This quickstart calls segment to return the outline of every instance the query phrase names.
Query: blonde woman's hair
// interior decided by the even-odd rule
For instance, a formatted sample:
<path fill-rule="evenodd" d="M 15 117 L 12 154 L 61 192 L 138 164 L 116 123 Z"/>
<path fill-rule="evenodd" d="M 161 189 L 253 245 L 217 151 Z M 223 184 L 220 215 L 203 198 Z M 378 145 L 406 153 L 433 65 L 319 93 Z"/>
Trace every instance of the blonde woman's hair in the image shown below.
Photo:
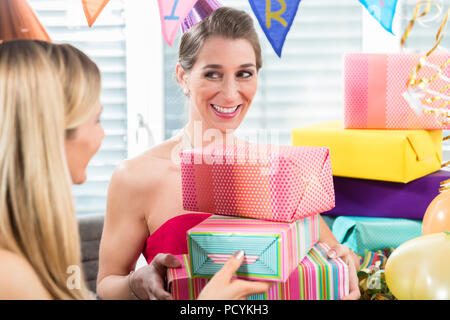
<path fill-rule="evenodd" d="M 71 132 L 89 117 L 100 94 L 100 74 L 94 63 L 82 53 L 69 45 L 57 45 L 39 41 L 24 40 L 2 42 L 0 46 L 0 247 L 24 257 L 34 269 L 49 294 L 56 299 L 87 299 L 91 297 L 85 283 L 81 265 L 80 241 L 71 191 L 71 180 L 65 156 L 64 144 L 66 137 L 70 138 Z M 79 268 L 80 278 L 73 289 L 68 283 L 70 272 L 74 266 Z"/>

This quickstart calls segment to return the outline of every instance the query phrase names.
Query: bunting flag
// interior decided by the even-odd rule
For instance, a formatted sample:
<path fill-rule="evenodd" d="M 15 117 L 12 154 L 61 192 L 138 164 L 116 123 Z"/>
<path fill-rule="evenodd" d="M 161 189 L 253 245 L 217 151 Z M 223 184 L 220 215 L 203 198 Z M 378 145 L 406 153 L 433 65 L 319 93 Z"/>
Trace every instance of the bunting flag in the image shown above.
<path fill-rule="evenodd" d="M 163 36 L 166 41 L 171 47 L 176 36 L 178 30 L 181 24 L 197 2 L 199 0 L 158 0 L 162 30 Z"/>
<path fill-rule="evenodd" d="M 49 36 L 32 9 L 29 5 L 26 0 L 0 0 L 0 42 L 5 40 L 24 39 L 30 39 L 47 41 L 51 41 Z"/>
<path fill-rule="evenodd" d="M 299 4 L 301 0 L 248 0 L 258 21 L 265 34 L 273 48 L 279 57 L 281 57 L 282 50 L 287 34 L 290 29 L 297 12 Z"/>
<path fill-rule="evenodd" d="M 397 0 L 358 0 L 368 11 L 381 25 L 384 29 L 393 34 L 392 29 L 392 24 L 397 4 Z"/>
<path fill-rule="evenodd" d="M 89 27 L 93 27 L 92 26 L 106 5 L 108 4 L 109 0 L 82 0 L 83 8 Z"/>

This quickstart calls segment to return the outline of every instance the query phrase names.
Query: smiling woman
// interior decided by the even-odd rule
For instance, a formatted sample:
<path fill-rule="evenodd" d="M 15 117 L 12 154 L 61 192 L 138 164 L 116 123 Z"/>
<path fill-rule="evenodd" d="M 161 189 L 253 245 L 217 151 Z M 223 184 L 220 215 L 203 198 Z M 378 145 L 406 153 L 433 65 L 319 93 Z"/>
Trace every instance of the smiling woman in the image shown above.
<path fill-rule="evenodd" d="M 163 279 L 167 268 L 181 265 L 171 254 L 187 254 L 186 231 L 211 215 L 207 214 L 188 214 L 182 207 L 181 170 L 179 164 L 179 148 L 190 148 L 192 143 L 189 137 L 199 138 L 201 143 L 210 141 L 203 139 L 205 132 L 211 129 L 219 133 L 218 137 L 222 139 L 224 134 L 234 140 L 233 131 L 238 127 L 252 103 L 257 87 L 258 71 L 262 64 L 258 39 L 250 16 L 244 12 L 230 8 L 219 8 L 207 18 L 190 29 L 182 37 L 179 54 L 179 62 L 176 68 L 178 81 L 185 90 L 190 108 L 190 117 L 183 133 L 156 146 L 139 156 L 122 162 L 114 172 L 108 191 L 108 203 L 100 249 L 98 284 L 98 295 L 105 299 L 129 299 L 137 297 L 141 299 L 171 299 L 170 294 L 164 290 Z M 265 292 L 269 287 L 265 282 L 231 281 L 231 273 L 218 272 L 200 297 L 208 299 L 219 298 L 223 299 L 244 298 L 256 291 Z M 137 259 L 142 252 L 149 264 L 133 272 Z"/>
<path fill-rule="evenodd" d="M 223 133 L 227 130 L 235 130 L 243 120 L 254 98 L 258 84 L 258 72 L 262 66 L 261 46 L 250 16 L 243 11 L 223 9 L 220 15 L 214 15 L 214 19 L 208 19 L 194 27 L 181 38 L 178 63 L 176 69 L 178 81 L 185 91 L 189 93 L 189 121 L 186 129 L 193 138 L 193 124 L 197 121 L 201 121 L 203 125 L 202 130 L 217 129 Z"/>

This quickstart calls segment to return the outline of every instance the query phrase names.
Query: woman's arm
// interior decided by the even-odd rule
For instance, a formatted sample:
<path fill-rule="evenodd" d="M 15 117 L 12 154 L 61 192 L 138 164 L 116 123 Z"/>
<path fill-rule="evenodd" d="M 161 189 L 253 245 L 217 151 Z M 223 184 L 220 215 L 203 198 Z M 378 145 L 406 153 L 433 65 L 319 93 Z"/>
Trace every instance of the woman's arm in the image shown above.
<path fill-rule="evenodd" d="M 330 247 L 332 247 L 339 243 L 334 236 L 331 231 L 327 224 L 320 214 L 319 215 L 319 224 L 320 236 L 319 241 L 327 243 Z"/>
<path fill-rule="evenodd" d="M 134 174 L 132 164 L 125 161 L 117 167 L 112 176 L 108 191 L 106 216 L 100 245 L 99 262 L 99 272 L 97 282 L 97 292 L 100 297 L 104 299 L 133 299 L 130 289 L 128 275 L 135 267 L 135 265 L 142 251 L 145 241 L 148 236 L 148 231 L 142 206 L 142 191 L 140 191 L 139 178 Z M 152 192 L 149 189 L 147 196 Z"/>
<path fill-rule="evenodd" d="M 142 267 L 131 274 L 142 251 L 146 240 L 149 235 L 145 214 L 148 204 L 149 195 L 154 194 L 158 185 L 160 170 L 154 167 L 148 157 L 141 159 L 127 160 L 117 167 L 112 176 L 108 190 L 107 209 L 100 247 L 99 264 L 99 271 L 97 283 L 97 294 L 104 299 L 170 299 L 171 295 L 165 290 L 163 281 L 167 267 L 178 267 L 182 264 L 170 254 L 161 254 L 156 256 L 149 265 Z"/>

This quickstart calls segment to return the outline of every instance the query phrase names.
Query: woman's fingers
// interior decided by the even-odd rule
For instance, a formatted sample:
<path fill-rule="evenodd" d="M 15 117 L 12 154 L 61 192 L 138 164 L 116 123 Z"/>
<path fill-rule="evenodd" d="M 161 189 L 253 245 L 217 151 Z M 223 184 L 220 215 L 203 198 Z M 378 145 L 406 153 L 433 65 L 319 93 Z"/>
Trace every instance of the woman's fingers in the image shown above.
<path fill-rule="evenodd" d="M 360 298 L 359 281 L 358 282 L 357 272 L 355 264 L 355 260 L 353 258 L 353 254 L 351 250 L 346 246 L 341 244 L 337 244 L 328 250 L 327 254 L 329 258 L 339 258 L 343 260 L 347 265 L 349 269 L 349 294 L 343 297 L 342 300 L 356 300 Z"/>
<path fill-rule="evenodd" d="M 350 254 L 350 250 L 347 246 L 340 244 L 338 244 L 334 246 L 329 250 L 328 250 L 327 254 L 329 258 L 337 258 L 335 257 L 343 258 Z"/>
<path fill-rule="evenodd" d="M 252 281 L 246 280 L 233 280 L 232 286 L 233 286 L 236 293 L 240 295 L 242 299 L 246 299 L 247 297 L 255 294 L 259 294 L 267 292 L 270 288 L 270 287 L 276 283 L 272 282 Z"/>
<path fill-rule="evenodd" d="M 176 268 L 181 266 L 181 262 L 172 255 L 159 253 L 155 257 L 149 265 L 139 269 L 134 273 L 133 282 L 130 286 L 132 286 L 135 294 L 139 299 L 162 300 L 167 300 L 172 299 L 171 294 L 165 290 L 164 279 L 168 268 Z"/>
<path fill-rule="evenodd" d="M 352 259 L 348 259 L 347 266 L 348 264 L 349 270 L 349 294 L 343 297 L 342 300 L 358 300 L 361 296 L 359 288 L 359 280 L 358 280 L 356 268 Z"/>
<path fill-rule="evenodd" d="M 244 252 L 243 250 L 239 250 L 233 254 L 227 261 L 224 265 L 221 270 L 219 270 L 216 274 L 217 278 L 218 279 L 216 280 L 229 282 L 231 279 L 233 275 L 239 268 L 244 260 Z"/>
<path fill-rule="evenodd" d="M 349 294 L 343 297 L 342 300 L 356 300 L 360 298 L 359 281 L 357 276 L 357 272 L 355 262 L 356 261 L 353 257 L 353 252 L 346 246 L 341 244 L 337 244 L 327 251 L 327 256 L 332 259 L 335 258 L 339 258 L 343 260 L 347 265 L 349 269 Z"/>
<path fill-rule="evenodd" d="M 235 279 L 233 281 L 233 275 L 240 267 L 244 260 L 244 251 L 239 250 L 229 258 L 222 268 L 222 269 L 218 271 L 201 292 L 198 299 L 205 299 L 212 300 L 216 299 L 227 300 L 244 299 L 253 294 L 266 292 L 272 284 L 267 282 L 251 281 Z"/>
<path fill-rule="evenodd" d="M 159 272 L 158 274 L 154 268 L 147 276 L 145 288 L 147 294 L 150 300 L 165 300 L 172 299 L 172 296 L 166 291 L 165 291 L 163 278 L 160 277 Z"/>
<path fill-rule="evenodd" d="M 155 257 L 150 264 L 151 265 L 157 270 L 160 274 L 165 275 L 167 267 L 168 268 L 177 268 L 181 266 L 181 262 L 172 255 L 170 254 L 166 254 L 160 253 L 155 256 Z"/>

